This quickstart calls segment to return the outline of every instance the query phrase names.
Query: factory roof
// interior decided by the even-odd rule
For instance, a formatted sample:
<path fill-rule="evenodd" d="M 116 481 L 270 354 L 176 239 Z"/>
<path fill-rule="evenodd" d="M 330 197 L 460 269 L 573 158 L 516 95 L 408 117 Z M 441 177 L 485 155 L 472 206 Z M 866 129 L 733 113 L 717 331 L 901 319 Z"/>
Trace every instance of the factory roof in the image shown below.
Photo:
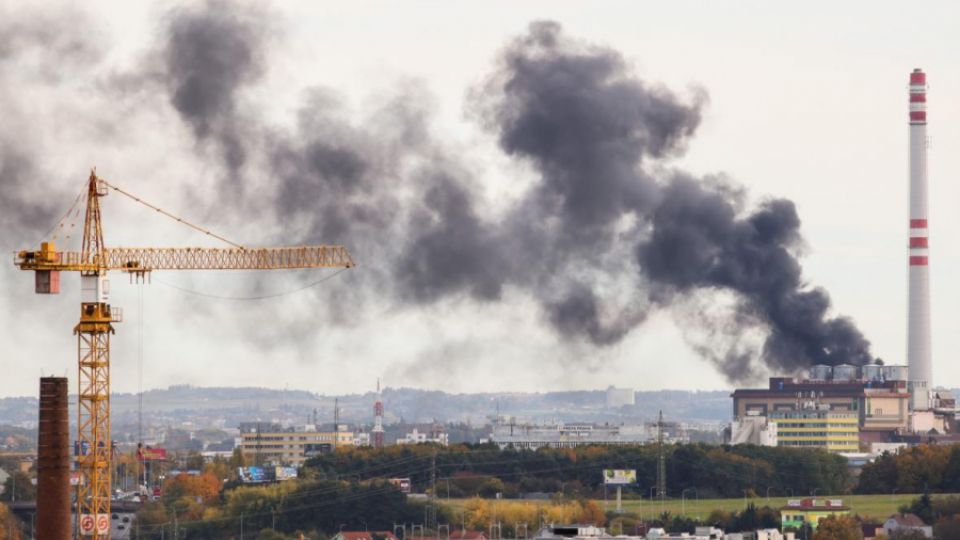
<path fill-rule="evenodd" d="M 781 397 L 798 393 L 807 393 L 814 392 L 825 397 L 840 396 L 893 395 L 904 397 L 909 396 L 902 381 L 888 381 L 884 382 L 855 380 L 849 381 L 823 381 L 801 380 L 790 378 L 774 377 L 769 379 L 769 387 L 753 389 L 736 389 L 730 397 Z"/>

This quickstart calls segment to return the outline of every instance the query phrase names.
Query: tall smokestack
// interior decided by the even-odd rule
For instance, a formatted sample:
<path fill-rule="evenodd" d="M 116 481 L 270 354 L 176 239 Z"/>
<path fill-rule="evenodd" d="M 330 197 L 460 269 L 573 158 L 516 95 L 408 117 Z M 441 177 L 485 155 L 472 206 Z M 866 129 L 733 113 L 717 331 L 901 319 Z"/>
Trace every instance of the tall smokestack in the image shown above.
<path fill-rule="evenodd" d="M 930 335 L 929 257 L 928 234 L 927 126 L 926 109 L 926 74 L 919 68 L 910 73 L 909 100 L 909 140 L 910 208 L 908 339 L 907 357 L 909 368 L 910 389 L 913 395 L 911 403 L 914 410 L 930 409 L 930 392 L 932 385 L 932 369 Z"/>
<path fill-rule="evenodd" d="M 40 391 L 38 445 L 38 466 L 36 532 L 36 537 L 45 540 L 68 540 L 71 530 L 70 487 L 70 460 L 68 406 L 68 383 L 66 378 L 54 377 L 45 377 L 40 379 Z"/>

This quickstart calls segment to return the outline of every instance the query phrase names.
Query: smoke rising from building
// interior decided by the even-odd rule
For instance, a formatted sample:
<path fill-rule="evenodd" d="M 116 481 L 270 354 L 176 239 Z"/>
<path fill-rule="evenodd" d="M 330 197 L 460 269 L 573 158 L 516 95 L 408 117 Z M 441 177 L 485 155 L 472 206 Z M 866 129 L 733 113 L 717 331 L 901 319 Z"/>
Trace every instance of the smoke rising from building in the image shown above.
<path fill-rule="evenodd" d="M 284 134 L 261 126 L 261 133 L 219 133 L 227 149 L 237 139 L 261 146 L 281 181 L 274 212 L 307 220 L 310 240 L 347 242 L 377 268 L 377 281 L 385 280 L 396 303 L 425 304 L 464 294 L 480 302 L 498 301 L 506 287 L 521 289 L 539 301 L 545 321 L 567 338 L 583 339 L 600 346 L 618 342 L 656 308 L 669 305 L 676 296 L 697 290 L 722 289 L 736 293 L 739 323 L 761 325 L 768 334 L 760 354 L 767 366 L 788 371 L 812 365 L 870 362 L 869 344 L 849 318 L 831 318 L 829 295 L 822 289 L 806 287 L 797 254 L 801 240 L 799 218 L 790 200 L 769 200 L 754 209 L 745 209 L 738 192 L 679 172 L 656 173 L 653 164 L 682 153 L 700 122 L 705 93 L 698 90 L 688 103 L 667 89 L 637 79 L 617 51 L 574 41 L 554 22 L 536 22 L 502 51 L 496 68 L 467 104 L 498 141 L 504 153 L 529 162 L 537 172 L 536 180 L 514 207 L 494 221 L 483 214 L 472 177 L 429 132 L 429 114 L 425 96 L 405 91 L 373 116 L 370 125 L 355 125 L 341 118 L 336 98 L 319 90 L 303 104 L 298 131 Z M 208 136 L 211 125 L 239 127 L 233 97 L 239 86 L 255 81 L 262 32 L 221 11 L 209 9 L 176 17 L 171 23 L 167 56 L 174 105 L 201 138 Z M 754 365 L 727 361 L 718 363 L 734 379 L 748 377 Z M 192 44 L 204 50 L 204 54 L 183 54 Z M 236 152 L 227 152 L 226 167 L 232 171 L 237 163 L 229 157 Z"/>
<path fill-rule="evenodd" d="M 315 294 L 351 298 L 350 309 L 362 312 L 364 302 L 386 302 L 402 310 L 453 301 L 502 302 L 508 291 L 534 299 L 545 323 L 561 340 L 601 347 L 618 343 L 656 310 L 667 310 L 687 296 L 726 292 L 735 297 L 734 330 L 762 330 L 765 340 L 760 351 L 698 349 L 732 380 L 754 376 L 761 367 L 792 372 L 813 364 L 865 363 L 871 359 L 868 343 L 850 319 L 832 316 L 829 294 L 806 285 L 799 260 L 800 220 L 792 202 L 776 198 L 748 208 L 741 190 L 728 181 L 699 178 L 670 168 L 669 160 L 682 154 L 695 135 L 707 97 L 702 89 L 685 97 L 635 76 L 618 51 L 572 39 L 554 22 L 536 22 L 502 50 L 491 73 L 469 93 L 467 111 L 497 141 L 500 152 L 533 171 L 521 195 L 492 213 L 482 181 L 456 147 L 431 133 L 431 97 L 418 83 L 407 84 L 357 118 L 347 113 L 334 91 L 318 87 L 305 92 L 294 127 L 274 126 L 245 95 L 269 70 L 269 22 L 264 14 L 211 3 L 174 12 L 166 21 L 159 45 L 161 66 L 146 76 L 162 78 L 154 87 L 195 137 L 200 155 L 214 149 L 221 160 L 223 182 L 248 207 L 253 196 L 270 204 L 257 215 L 271 232 L 279 222 L 305 242 L 346 243 L 359 263 L 348 289 L 332 286 Z M 290 331 L 316 332 L 311 323 Z"/>

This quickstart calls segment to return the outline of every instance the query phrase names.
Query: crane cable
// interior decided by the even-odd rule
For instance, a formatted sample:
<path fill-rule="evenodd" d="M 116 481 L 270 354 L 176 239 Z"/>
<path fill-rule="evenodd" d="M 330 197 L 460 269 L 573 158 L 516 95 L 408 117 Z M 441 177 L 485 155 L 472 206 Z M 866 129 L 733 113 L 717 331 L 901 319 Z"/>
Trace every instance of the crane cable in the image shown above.
<path fill-rule="evenodd" d="M 348 269 L 346 268 L 341 268 L 334 273 L 295 289 L 279 293 L 264 295 L 239 297 L 214 295 L 201 292 L 165 282 L 152 276 L 151 280 L 160 284 L 174 289 L 187 294 L 206 298 L 224 300 L 261 300 L 281 297 L 303 291 L 316 286 L 333 278 Z"/>
<path fill-rule="evenodd" d="M 191 223 L 156 206 L 151 204 L 140 198 L 106 181 L 101 178 L 100 181 L 106 186 L 126 196 L 143 205 L 148 207 L 172 219 L 211 237 L 215 238 L 242 250 L 247 248 L 239 244 L 229 240 L 219 235 Z"/>
<path fill-rule="evenodd" d="M 70 215 L 77 207 L 82 197 L 86 190 L 82 189 L 77 195 L 74 201 L 63 216 L 59 219 L 53 227 L 45 234 L 43 238 L 51 237 L 53 235 L 51 239 L 55 241 L 62 230 L 67 219 Z M 69 233 L 65 238 L 70 238 Z M 69 227 L 73 228 L 73 222 Z"/>

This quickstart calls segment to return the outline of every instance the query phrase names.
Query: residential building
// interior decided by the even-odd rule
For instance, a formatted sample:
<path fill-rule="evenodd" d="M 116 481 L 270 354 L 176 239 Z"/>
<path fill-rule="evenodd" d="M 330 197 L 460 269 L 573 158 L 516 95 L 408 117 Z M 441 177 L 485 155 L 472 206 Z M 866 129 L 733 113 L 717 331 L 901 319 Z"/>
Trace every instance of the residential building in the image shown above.
<path fill-rule="evenodd" d="M 354 433 L 344 424 L 322 426 L 312 425 L 283 429 L 275 425 L 245 425 L 241 429 L 241 441 L 240 446 L 247 463 L 298 466 L 302 464 L 310 455 L 311 451 L 316 452 L 334 451 L 339 447 L 355 446 Z M 268 431 L 261 428 L 268 427 Z"/>
<path fill-rule="evenodd" d="M 907 514 L 894 514 L 884 522 L 883 527 L 884 532 L 887 537 L 891 537 L 896 533 L 907 533 L 917 531 L 924 535 L 927 539 L 933 537 L 932 527 L 927 525 L 915 514 L 909 513 Z"/>
<path fill-rule="evenodd" d="M 792 529 L 801 530 L 808 523 L 815 531 L 820 520 L 830 516 L 841 516 L 850 514 L 850 508 L 843 505 L 842 500 L 836 499 L 825 499 L 805 498 L 788 500 L 788 504 L 780 509 L 782 530 Z"/>

